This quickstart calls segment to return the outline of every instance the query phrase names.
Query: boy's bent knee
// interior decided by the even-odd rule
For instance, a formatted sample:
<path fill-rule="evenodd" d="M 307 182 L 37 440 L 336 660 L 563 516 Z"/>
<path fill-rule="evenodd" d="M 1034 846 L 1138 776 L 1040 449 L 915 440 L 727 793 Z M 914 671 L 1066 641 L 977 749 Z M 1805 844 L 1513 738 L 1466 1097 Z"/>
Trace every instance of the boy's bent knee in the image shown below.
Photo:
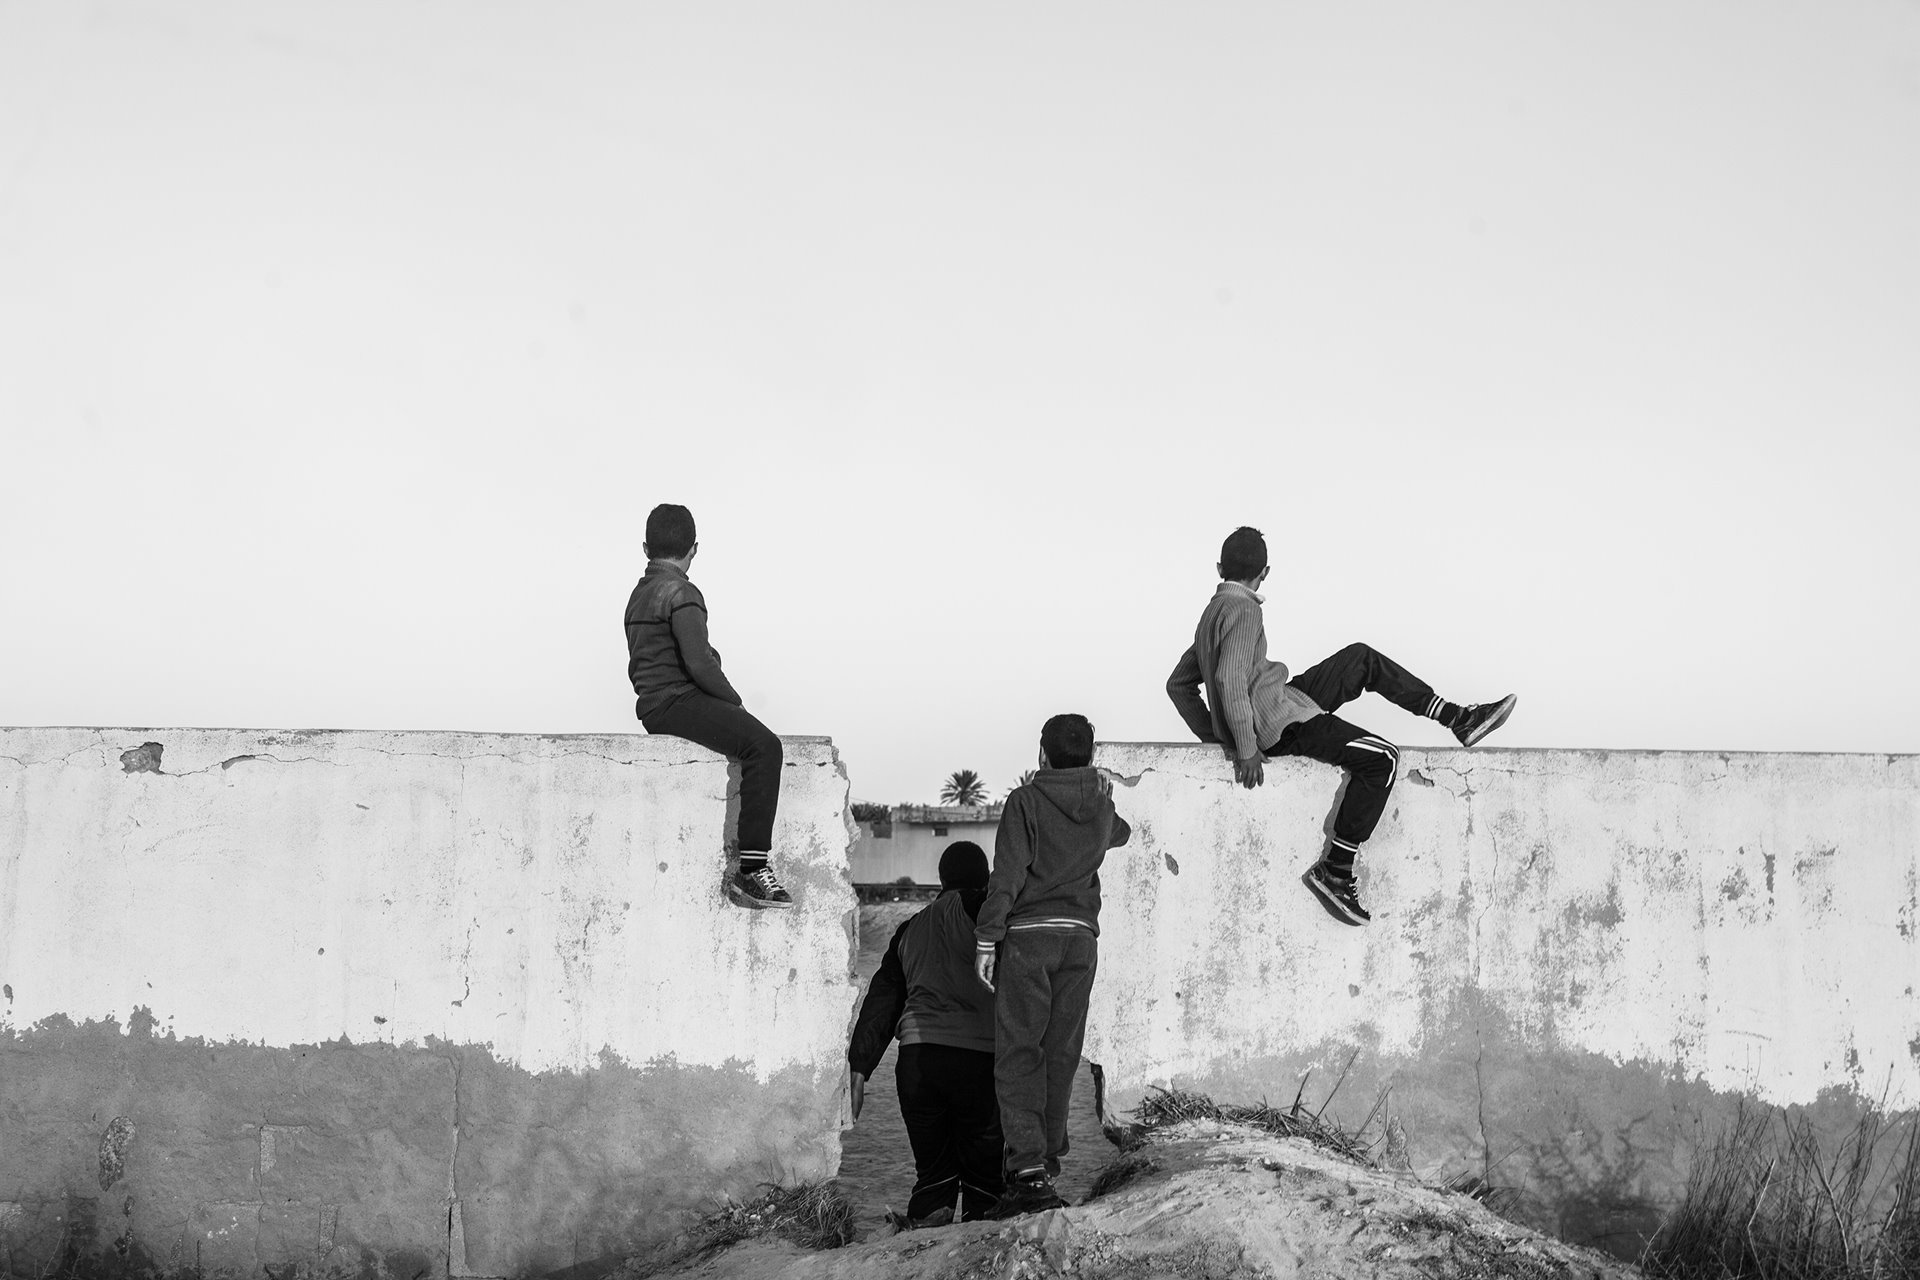
<path fill-rule="evenodd" d="M 779 736 L 764 727 L 751 737 L 743 754 L 743 758 L 751 758 L 777 765 L 783 762 L 783 745 Z"/>
<path fill-rule="evenodd" d="M 1376 735 L 1369 735 L 1355 741 L 1353 746 L 1360 749 L 1353 752 L 1350 767 L 1352 772 L 1383 788 L 1391 788 L 1397 776 L 1399 752 L 1395 745 Z"/>

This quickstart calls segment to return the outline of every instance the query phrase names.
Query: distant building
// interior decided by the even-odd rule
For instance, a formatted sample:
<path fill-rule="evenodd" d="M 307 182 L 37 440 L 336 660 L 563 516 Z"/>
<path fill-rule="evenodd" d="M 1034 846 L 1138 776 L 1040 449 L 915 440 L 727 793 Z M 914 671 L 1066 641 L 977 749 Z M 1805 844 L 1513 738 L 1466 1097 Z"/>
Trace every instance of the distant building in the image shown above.
<path fill-rule="evenodd" d="M 851 880 L 857 885 L 892 885 L 906 878 L 919 885 L 937 885 L 939 855 L 955 840 L 972 840 L 992 858 L 994 834 L 1003 808 L 998 803 L 979 806 L 892 805 L 886 818 L 856 822 L 857 832 L 850 854 Z"/>

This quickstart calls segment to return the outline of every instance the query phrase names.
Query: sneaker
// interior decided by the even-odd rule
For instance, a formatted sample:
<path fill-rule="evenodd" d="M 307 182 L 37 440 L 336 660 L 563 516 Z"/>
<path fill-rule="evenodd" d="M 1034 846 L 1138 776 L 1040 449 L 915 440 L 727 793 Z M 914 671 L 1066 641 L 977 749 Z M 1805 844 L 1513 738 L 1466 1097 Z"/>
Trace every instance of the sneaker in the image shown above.
<path fill-rule="evenodd" d="M 1354 879 L 1349 875 L 1343 875 L 1335 871 L 1324 860 L 1315 864 L 1302 877 L 1303 881 L 1321 902 L 1323 906 L 1336 920 L 1349 925 L 1365 925 L 1371 920 L 1370 915 L 1361 905 L 1357 897 Z"/>
<path fill-rule="evenodd" d="M 1517 701 L 1517 695 L 1510 694 L 1495 703 L 1470 705 L 1464 709 L 1452 731 L 1463 747 L 1472 747 L 1505 723 Z"/>
<path fill-rule="evenodd" d="M 1059 1208 L 1067 1207 L 1067 1201 L 1058 1195 L 1049 1178 L 1042 1174 L 1010 1180 L 998 1203 L 987 1217 L 1001 1219 Z"/>
<path fill-rule="evenodd" d="M 794 900 L 780 883 L 769 866 L 752 872 L 736 871 L 726 886 L 727 897 L 738 905 L 753 909 L 789 909 L 795 906 Z"/>
<path fill-rule="evenodd" d="M 893 1226 L 896 1234 L 911 1230 L 936 1228 L 951 1224 L 955 1215 L 951 1206 L 941 1206 L 923 1218 L 913 1218 L 904 1213 L 897 1213 L 888 1207 L 885 1212 L 885 1218 L 889 1225 Z"/>

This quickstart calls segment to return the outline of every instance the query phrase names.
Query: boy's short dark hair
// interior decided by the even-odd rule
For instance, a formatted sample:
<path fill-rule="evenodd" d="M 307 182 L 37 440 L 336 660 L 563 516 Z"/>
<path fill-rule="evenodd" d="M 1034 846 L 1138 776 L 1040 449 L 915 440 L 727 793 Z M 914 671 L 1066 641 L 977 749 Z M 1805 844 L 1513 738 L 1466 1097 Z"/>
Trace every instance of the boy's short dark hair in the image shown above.
<path fill-rule="evenodd" d="M 1222 544 L 1219 565 L 1220 578 L 1229 581 L 1245 581 L 1257 576 L 1268 564 L 1268 553 L 1264 538 L 1259 530 L 1243 525 L 1229 535 Z"/>
<path fill-rule="evenodd" d="M 1094 728 L 1084 716 L 1072 713 L 1063 713 L 1050 718 L 1043 727 L 1041 735 L 1041 747 L 1051 767 L 1057 769 L 1085 767 L 1091 763 L 1094 744 Z"/>
<path fill-rule="evenodd" d="M 940 857 L 938 867 L 939 882 L 942 889 L 985 889 L 990 877 L 989 863 L 984 851 L 976 842 L 961 840 L 949 844 Z"/>
<path fill-rule="evenodd" d="M 696 540 L 696 530 L 693 516 L 687 507 L 676 504 L 659 504 L 650 512 L 646 522 L 645 541 L 651 557 L 677 559 L 691 551 Z"/>

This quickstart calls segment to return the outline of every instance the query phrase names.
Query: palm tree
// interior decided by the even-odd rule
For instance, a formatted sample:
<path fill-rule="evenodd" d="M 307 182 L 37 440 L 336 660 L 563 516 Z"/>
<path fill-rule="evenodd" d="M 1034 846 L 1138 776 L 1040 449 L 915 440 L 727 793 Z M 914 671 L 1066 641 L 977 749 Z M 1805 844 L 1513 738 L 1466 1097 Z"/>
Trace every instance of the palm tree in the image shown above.
<path fill-rule="evenodd" d="M 987 794 L 981 776 L 971 769 L 960 769 L 951 774 L 941 788 L 940 798 L 943 803 L 963 807 L 979 806 L 985 802 Z"/>
<path fill-rule="evenodd" d="M 1035 777 L 1035 770 L 1029 769 L 1022 773 L 1013 787 L 1009 788 L 1008 795 L 1010 796 L 1012 791 L 1020 786 L 1026 785 L 1032 782 Z"/>

